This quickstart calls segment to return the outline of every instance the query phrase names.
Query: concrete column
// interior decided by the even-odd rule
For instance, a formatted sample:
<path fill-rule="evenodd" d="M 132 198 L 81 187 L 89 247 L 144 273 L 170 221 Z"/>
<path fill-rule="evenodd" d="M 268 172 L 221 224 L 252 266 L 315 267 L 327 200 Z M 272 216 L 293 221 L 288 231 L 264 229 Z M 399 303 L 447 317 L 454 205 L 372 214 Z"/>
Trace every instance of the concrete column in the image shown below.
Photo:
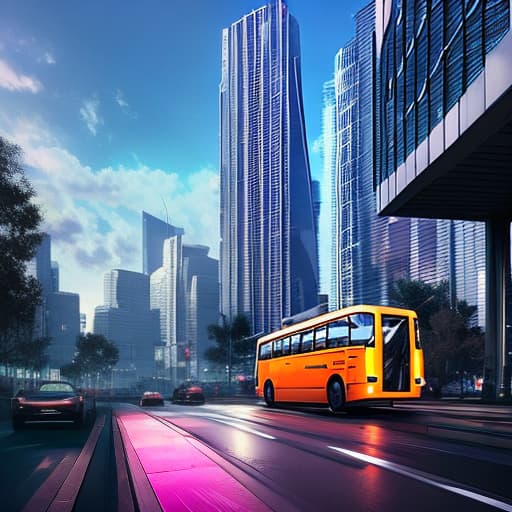
<path fill-rule="evenodd" d="M 494 401 L 504 397 L 505 393 L 505 388 L 511 385 L 505 386 L 506 342 L 505 330 L 506 280 L 506 267 L 510 257 L 510 222 L 502 219 L 493 219 L 486 222 L 486 327 L 484 373 L 484 380 L 482 394 L 483 398 Z"/>

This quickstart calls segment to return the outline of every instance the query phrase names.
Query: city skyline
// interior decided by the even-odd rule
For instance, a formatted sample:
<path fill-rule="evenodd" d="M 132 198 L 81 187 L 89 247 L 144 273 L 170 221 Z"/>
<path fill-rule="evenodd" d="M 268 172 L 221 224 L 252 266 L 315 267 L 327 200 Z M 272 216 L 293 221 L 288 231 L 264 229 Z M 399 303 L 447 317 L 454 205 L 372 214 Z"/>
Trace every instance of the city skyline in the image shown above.
<path fill-rule="evenodd" d="M 222 0 L 218 2 L 197 2 L 192 6 L 174 2 L 154 5 L 153 10 L 130 4 L 120 9 L 113 4 L 71 5 L 6 2 L 0 26 L 0 134 L 23 148 L 28 176 L 34 184 L 45 215 L 44 229 L 52 236 L 55 259 L 59 261 L 61 288 L 80 293 L 81 311 L 86 313 L 90 331 L 94 307 L 101 303 L 103 273 L 115 267 L 138 271 L 141 267 L 140 211 L 144 210 L 162 219 L 167 217 L 187 233 L 187 242 L 209 245 L 213 257 L 218 257 L 219 230 L 218 163 L 218 92 L 221 70 L 221 30 L 266 2 L 247 0 L 240 2 Z M 354 1 L 333 6 L 330 1 L 313 5 L 292 0 L 287 3 L 300 24 L 306 130 L 314 177 L 321 175 L 320 155 L 315 151 L 321 132 L 322 83 L 331 75 L 334 55 L 353 30 L 349 20 L 366 2 Z M 135 31 L 146 26 L 144 39 L 126 37 L 126 30 Z M 58 24 L 54 14 L 58 7 Z"/>

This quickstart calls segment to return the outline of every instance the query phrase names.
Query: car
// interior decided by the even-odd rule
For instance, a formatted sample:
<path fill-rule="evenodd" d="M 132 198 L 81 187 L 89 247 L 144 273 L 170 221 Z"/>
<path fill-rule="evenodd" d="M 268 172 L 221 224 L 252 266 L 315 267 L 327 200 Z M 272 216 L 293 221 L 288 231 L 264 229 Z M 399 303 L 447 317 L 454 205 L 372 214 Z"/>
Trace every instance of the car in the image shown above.
<path fill-rule="evenodd" d="M 202 388 L 199 384 L 195 383 L 188 382 L 182 384 L 174 390 L 173 394 L 171 399 L 173 403 L 180 403 L 197 404 L 201 405 L 205 403 L 205 396 Z"/>
<path fill-rule="evenodd" d="M 63 381 L 43 381 L 34 389 L 30 390 L 20 389 L 11 400 L 11 415 L 13 430 L 20 430 L 28 423 L 55 422 L 71 422 L 78 428 L 82 427 L 85 423 L 95 415 L 95 399 L 93 395 L 84 393 L 69 382 Z"/>
<path fill-rule="evenodd" d="M 164 399 L 162 395 L 158 392 L 151 391 L 147 391 L 143 393 L 143 394 L 140 400 L 140 406 L 153 406 L 155 405 L 160 406 L 164 406 Z"/>

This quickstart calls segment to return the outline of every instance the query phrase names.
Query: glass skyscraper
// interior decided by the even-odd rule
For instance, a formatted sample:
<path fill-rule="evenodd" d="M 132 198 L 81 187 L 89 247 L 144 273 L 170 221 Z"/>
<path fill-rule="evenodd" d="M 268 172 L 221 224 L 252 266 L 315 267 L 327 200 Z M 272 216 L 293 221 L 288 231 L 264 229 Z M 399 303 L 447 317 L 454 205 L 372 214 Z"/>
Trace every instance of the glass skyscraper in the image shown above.
<path fill-rule="evenodd" d="M 299 31 L 298 25 L 283 0 L 275 0 L 245 16 L 224 30 L 222 36 L 222 77 L 220 87 L 220 115 L 221 237 L 220 256 L 221 312 L 230 318 L 238 313 L 245 313 L 249 318 L 253 332 L 268 332 L 279 327 L 283 318 L 316 306 L 318 302 L 318 267 L 312 191 L 302 100 Z"/>
<path fill-rule="evenodd" d="M 136 272 L 118 269 L 114 269 L 104 274 L 104 305 L 95 308 L 94 323 L 94 333 L 103 335 L 111 342 L 115 343 L 119 350 L 119 360 L 114 370 L 113 379 L 114 386 L 125 386 L 134 384 L 137 379 L 150 378 L 154 375 L 154 347 L 159 341 L 159 335 L 156 321 L 150 310 L 149 276 Z"/>
<path fill-rule="evenodd" d="M 334 161 L 331 165 L 331 186 L 332 200 L 331 204 L 332 272 L 333 285 L 331 289 L 330 309 L 361 303 L 383 303 L 387 297 L 387 284 L 389 277 L 386 272 L 389 268 L 389 247 L 387 235 L 388 220 L 377 217 L 373 183 L 373 125 L 372 106 L 374 98 L 373 85 L 373 56 L 374 6 L 372 2 L 356 14 L 356 35 L 336 54 L 334 70 L 334 97 L 324 86 L 324 98 L 332 100 L 325 102 L 324 109 L 331 111 L 334 100 L 334 123 L 330 122 L 332 134 L 328 137 L 324 124 L 324 140 L 333 140 L 335 149 Z M 332 143 L 324 146 L 324 161 L 332 161 Z M 330 121 L 324 110 L 324 123 Z"/>
<path fill-rule="evenodd" d="M 143 251 L 143 273 L 149 275 L 162 266 L 163 256 L 163 243 L 165 239 L 178 235 L 184 235 L 184 229 L 176 227 L 155 217 L 144 211 L 142 213 Z"/>

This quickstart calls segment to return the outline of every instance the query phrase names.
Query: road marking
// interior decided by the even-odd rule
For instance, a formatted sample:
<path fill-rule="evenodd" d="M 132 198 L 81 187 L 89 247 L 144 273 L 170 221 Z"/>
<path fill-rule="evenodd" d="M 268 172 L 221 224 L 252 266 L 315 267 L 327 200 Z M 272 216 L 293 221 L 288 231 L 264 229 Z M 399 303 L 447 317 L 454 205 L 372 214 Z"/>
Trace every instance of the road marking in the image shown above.
<path fill-rule="evenodd" d="M 439 482 L 436 476 L 416 470 L 410 467 L 405 466 L 388 461 L 362 453 L 333 446 L 328 446 L 328 448 L 348 456 L 374 465 L 391 471 L 396 473 L 442 489 L 480 502 L 508 512 L 512 512 L 512 505 L 487 496 L 452 485 Z"/>
<path fill-rule="evenodd" d="M 245 426 L 241 424 L 212 417 L 208 416 L 211 420 L 231 426 L 238 429 L 261 437 L 267 439 L 275 441 L 276 437 L 270 435 Z"/>
<path fill-rule="evenodd" d="M 96 421 L 83 448 L 78 457 L 68 455 L 61 461 L 26 504 L 21 512 L 39 512 L 43 511 L 54 512 L 71 512 L 77 497 L 87 469 L 101 432 L 105 425 L 105 415 L 101 415 Z"/>
<path fill-rule="evenodd" d="M 37 447 L 43 446 L 43 443 L 33 443 L 35 444 L 17 445 L 5 448 L 0 451 L 3 453 L 13 451 L 20 449 L 34 448 Z"/>

